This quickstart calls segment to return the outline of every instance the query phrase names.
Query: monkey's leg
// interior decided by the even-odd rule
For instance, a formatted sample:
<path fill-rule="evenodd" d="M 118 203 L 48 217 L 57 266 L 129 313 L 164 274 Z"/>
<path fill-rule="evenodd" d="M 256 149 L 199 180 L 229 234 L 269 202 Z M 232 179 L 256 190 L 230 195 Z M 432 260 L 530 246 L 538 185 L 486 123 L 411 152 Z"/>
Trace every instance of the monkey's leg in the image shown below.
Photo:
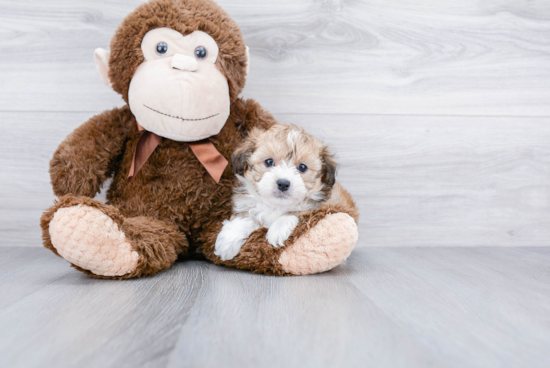
<path fill-rule="evenodd" d="M 44 246 L 68 261 L 77 269 L 93 277 L 122 279 L 152 275 L 171 266 L 179 255 L 187 252 L 188 244 L 186 237 L 173 223 L 145 217 L 124 218 L 117 208 L 87 197 L 77 197 L 69 195 L 60 198 L 58 202 L 44 213 L 41 219 L 43 234 Z"/>
<path fill-rule="evenodd" d="M 356 245 L 358 238 L 357 226 L 353 217 L 338 206 L 331 206 L 305 214 L 283 247 L 274 247 L 267 242 L 265 228 L 253 232 L 241 249 L 236 257 L 228 261 L 223 261 L 214 254 L 214 246 L 217 235 L 221 230 L 222 224 L 218 224 L 209 235 L 207 243 L 201 249 L 205 256 L 214 263 L 236 268 L 249 270 L 255 273 L 262 273 L 272 275 L 302 275 L 318 273 L 328 271 L 345 261 Z"/>
<path fill-rule="evenodd" d="M 285 272 L 294 275 L 302 275 L 313 274 L 328 271 L 345 261 L 354 249 L 358 239 L 358 230 L 356 221 L 353 217 L 355 213 L 340 212 L 337 207 L 328 207 L 309 213 L 288 239 L 284 250 L 278 260 Z"/>

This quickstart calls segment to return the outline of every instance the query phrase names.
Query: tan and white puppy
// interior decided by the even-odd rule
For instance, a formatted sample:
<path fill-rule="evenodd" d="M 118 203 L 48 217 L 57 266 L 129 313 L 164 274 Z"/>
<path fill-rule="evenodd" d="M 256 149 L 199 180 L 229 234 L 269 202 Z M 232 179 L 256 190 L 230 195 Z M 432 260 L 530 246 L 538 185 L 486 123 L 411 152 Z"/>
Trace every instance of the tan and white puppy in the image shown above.
<path fill-rule="evenodd" d="M 329 200 L 354 205 L 351 197 L 340 185 L 335 184 L 336 164 L 326 145 L 306 132 L 303 128 L 290 124 L 278 124 L 266 131 L 253 130 L 248 137 L 234 153 L 232 157 L 234 169 L 240 182 L 233 195 L 233 217 L 224 223 L 215 245 L 215 253 L 223 260 L 230 260 L 238 254 L 242 246 L 253 231 L 263 227 L 268 228 L 267 237 L 268 242 L 275 247 L 283 246 L 298 223 L 300 212 L 317 209 Z"/>

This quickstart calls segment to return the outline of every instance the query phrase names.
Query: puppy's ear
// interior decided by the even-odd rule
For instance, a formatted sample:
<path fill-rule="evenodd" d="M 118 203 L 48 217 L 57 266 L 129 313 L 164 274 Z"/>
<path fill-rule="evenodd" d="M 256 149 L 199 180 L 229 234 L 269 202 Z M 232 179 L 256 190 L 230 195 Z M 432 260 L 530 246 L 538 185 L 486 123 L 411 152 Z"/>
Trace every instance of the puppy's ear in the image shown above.
<path fill-rule="evenodd" d="M 235 173 L 242 176 L 248 167 L 248 160 L 252 154 L 254 150 L 254 138 L 249 137 L 234 151 L 231 157 L 232 159 L 232 166 Z"/>
<path fill-rule="evenodd" d="M 323 161 L 321 179 L 323 183 L 329 187 L 331 187 L 335 184 L 336 178 L 337 163 L 334 160 L 333 154 L 329 151 L 328 147 L 324 147 L 321 157 L 322 161 Z"/>

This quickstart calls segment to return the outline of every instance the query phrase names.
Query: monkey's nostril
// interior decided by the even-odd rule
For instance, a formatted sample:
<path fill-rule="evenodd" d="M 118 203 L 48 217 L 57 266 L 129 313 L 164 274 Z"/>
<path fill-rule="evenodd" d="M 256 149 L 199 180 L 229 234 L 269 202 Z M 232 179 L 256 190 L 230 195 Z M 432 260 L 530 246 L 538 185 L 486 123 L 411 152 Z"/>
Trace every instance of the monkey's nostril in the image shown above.
<path fill-rule="evenodd" d="M 285 179 L 280 179 L 277 181 L 278 189 L 283 192 L 284 192 L 288 190 L 290 186 L 291 182 Z"/>

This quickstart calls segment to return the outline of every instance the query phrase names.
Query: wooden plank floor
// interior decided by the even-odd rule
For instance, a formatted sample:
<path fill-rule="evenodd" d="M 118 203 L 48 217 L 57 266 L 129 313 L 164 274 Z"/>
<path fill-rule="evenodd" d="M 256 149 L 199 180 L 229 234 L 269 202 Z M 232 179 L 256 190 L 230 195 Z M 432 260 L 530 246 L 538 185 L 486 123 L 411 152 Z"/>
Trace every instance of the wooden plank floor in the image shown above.
<path fill-rule="evenodd" d="M 314 367 L 550 367 L 550 247 L 404 248 L 365 248 L 356 250 L 345 264 L 325 274 L 303 277 L 276 278 L 233 270 L 198 261 L 182 262 L 155 277 L 127 281 L 95 280 L 71 269 L 66 262 L 43 249 L 0 246 L 0 367 L 11 367 Z"/>

